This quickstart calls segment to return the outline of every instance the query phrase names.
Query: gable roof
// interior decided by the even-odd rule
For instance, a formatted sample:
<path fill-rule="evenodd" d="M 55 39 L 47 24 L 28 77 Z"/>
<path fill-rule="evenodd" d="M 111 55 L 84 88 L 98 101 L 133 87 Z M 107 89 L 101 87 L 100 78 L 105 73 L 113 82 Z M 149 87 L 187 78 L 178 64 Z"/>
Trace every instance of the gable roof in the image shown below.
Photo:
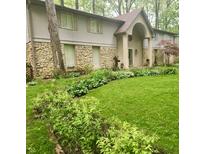
<path fill-rule="evenodd" d="M 57 10 L 61 10 L 77 14 L 87 16 L 96 18 L 111 22 L 114 22 L 123 24 L 124 22 L 124 21 L 113 18 L 106 17 L 104 16 L 98 15 L 91 13 L 86 12 L 81 10 L 78 10 L 63 6 L 55 4 L 55 6 Z M 33 4 L 43 6 L 45 7 L 45 2 L 40 0 L 30 0 L 31 4 Z"/>
<path fill-rule="evenodd" d="M 142 14 L 143 18 L 144 16 L 145 22 L 146 22 L 149 29 L 152 34 L 153 34 L 153 30 L 151 25 L 146 14 L 142 8 L 140 9 L 136 9 L 132 11 L 129 13 L 127 13 L 116 17 L 114 18 L 125 22 L 117 31 L 116 34 L 118 34 L 126 32 L 130 26 L 138 16 L 138 15 Z"/>

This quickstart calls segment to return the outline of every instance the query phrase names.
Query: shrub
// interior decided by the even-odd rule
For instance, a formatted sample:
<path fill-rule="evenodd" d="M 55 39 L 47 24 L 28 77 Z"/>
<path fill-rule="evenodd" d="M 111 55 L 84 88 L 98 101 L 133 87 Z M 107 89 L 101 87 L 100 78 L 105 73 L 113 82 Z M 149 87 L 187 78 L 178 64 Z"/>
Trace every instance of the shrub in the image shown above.
<path fill-rule="evenodd" d="M 177 69 L 173 67 L 168 67 L 166 68 L 161 70 L 161 74 L 165 75 L 170 74 L 177 74 Z"/>
<path fill-rule="evenodd" d="M 51 127 L 52 131 L 58 140 L 58 141 L 63 148 L 66 153 L 91 153 L 97 150 L 97 146 L 96 142 L 100 135 L 101 131 L 101 121 L 102 119 L 98 117 L 99 112 L 96 107 L 98 103 L 97 99 L 91 97 L 78 100 L 71 99 L 71 98 L 67 93 L 63 92 L 49 92 L 39 96 L 38 96 L 35 102 L 36 104 L 34 109 L 34 113 L 39 117 L 43 117 L 47 119 Z"/>
<path fill-rule="evenodd" d="M 34 86 L 38 83 L 37 82 L 33 81 L 26 83 L 30 86 Z"/>
<path fill-rule="evenodd" d="M 134 77 L 134 73 L 129 71 L 116 71 L 118 72 L 113 72 L 113 73 L 116 78 L 116 79 L 120 79 L 127 78 Z"/>
<path fill-rule="evenodd" d="M 151 76 L 160 75 L 175 74 L 177 73 L 177 68 L 173 67 L 156 67 L 158 68 L 154 68 L 138 69 L 133 69 L 131 70 L 134 74 L 135 77 L 146 76 Z"/>
<path fill-rule="evenodd" d="M 65 77 L 66 78 L 70 78 L 79 77 L 81 75 L 80 72 L 72 72 L 65 74 L 64 78 Z"/>
<path fill-rule="evenodd" d="M 76 83 L 71 84 L 68 89 L 67 91 L 70 95 L 74 96 L 79 97 L 88 93 L 88 89 L 86 85 L 85 84 L 85 80 L 82 80 Z"/>
<path fill-rule="evenodd" d="M 101 153 L 111 153 L 115 154 L 120 153 L 126 153 L 143 154 L 141 153 L 148 154 L 152 154 L 153 152 L 157 152 L 154 147 L 155 142 L 159 139 L 158 138 L 157 136 L 148 136 L 146 135 L 141 131 L 137 128 L 132 126 L 129 124 L 125 122 L 123 122 L 123 123 L 119 121 L 110 127 L 106 135 L 107 136 L 100 137 L 100 138 L 97 143 Z"/>
<path fill-rule="evenodd" d="M 63 91 L 53 91 L 49 92 L 46 92 L 42 94 L 37 96 L 34 101 L 34 103 L 35 105 L 33 110 L 35 117 L 39 118 L 39 117 L 43 118 L 47 117 L 47 116 L 49 112 L 49 106 L 64 106 L 65 104 L 69 104 L 71 102 L 71 98 L 68 94 L 67 92 Z"/>
<path fill-rule="evenodd" d="M 113 119 L 106 121 L 99 116 L 100 112 L 97 107 L 99 101 L 92 97 L 86 97 L 82 99 L 73 99 L 65 92 L 58 91 L 56 92 L 48 92 L 44 94 L 37 97 L 34 112 L 35 110 L 35 114 L 43 116 L 48 122 L 52 131 L 56 137 L 58 141 L 58 143 L 62 146 L 65 153 L 93 153 L 97 154 L 104 153 L 144 153 L 148 154 L 154 152 L 153 145 L 157 142 L 157 137 L 153 136 L 147 136 L 141 131 L 135 127 L 130 125 L 127 123 L 123 123 L 117 120 Z"/>

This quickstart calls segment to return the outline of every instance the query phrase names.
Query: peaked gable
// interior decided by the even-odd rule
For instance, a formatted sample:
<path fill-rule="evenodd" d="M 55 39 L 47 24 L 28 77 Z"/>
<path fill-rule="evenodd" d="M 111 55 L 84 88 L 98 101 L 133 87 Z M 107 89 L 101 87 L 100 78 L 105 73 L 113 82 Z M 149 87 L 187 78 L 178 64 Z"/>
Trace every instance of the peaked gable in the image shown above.
<path fill-rule="evenodd" d="M 144 10 L 142 9 L 136 9 L 132 11 L 132 12 L 121 15 L 117 17 L 114 18 L 116 19 L 124 21 L 124 24 L 117 30 L 115 34 L 125 33 L 129 28 L 138 16 L 141 14 L 145 21 L 152 35 L 154 34 L 153 31 L 152 27 Z"/>

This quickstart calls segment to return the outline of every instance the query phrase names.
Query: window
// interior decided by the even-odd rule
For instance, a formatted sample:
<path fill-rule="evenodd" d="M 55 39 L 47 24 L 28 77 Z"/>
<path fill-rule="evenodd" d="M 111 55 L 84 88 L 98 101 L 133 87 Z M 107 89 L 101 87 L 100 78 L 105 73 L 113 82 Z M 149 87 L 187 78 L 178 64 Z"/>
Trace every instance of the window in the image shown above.
<path fill-rule="evenodd" d="M 71 13 L 58 13 L 57 16 L 59 25 L 61 26 L 59 27 L 66 28 L 72 30 L 77 30 L 77 17 Z"/>
<path fill-rule="evenodd" d="M 65 46 L 64 44 L 64 48 L 65 60 L 65 66 L 68 67 L 74 67 L 75 65 L 75 50 L 73 45 L 70 45 L 66 44 Z"/>
<path fill-rule="evenodd" d="M 94 68 L 99 68 L 100 66 L 100 60 L 99 49 L 100 51 L 99 47 L 94 46 L 92 47 L 93 51 L 93 62 Z"/>
<path fill-rule="evenodd" d="M 102 22 L 98 20 L 91 18 L 90 18 L 89 23 L 88 27 L 89 25 L 88 31 L 94 33 L 102 33 Z"/>

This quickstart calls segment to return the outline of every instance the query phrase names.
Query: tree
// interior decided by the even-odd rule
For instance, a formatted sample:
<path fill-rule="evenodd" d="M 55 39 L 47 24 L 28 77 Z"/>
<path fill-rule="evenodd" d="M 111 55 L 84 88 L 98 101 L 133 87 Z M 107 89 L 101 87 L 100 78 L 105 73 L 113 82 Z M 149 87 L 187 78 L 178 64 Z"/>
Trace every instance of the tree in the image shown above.
<path fill-rule="evenodd" d="M 64 0 L 61 0 L 61 6 L 64 7 Z"/>
<path fill-rule="evenodd" d="M 96 0 L 92 0 L 92 8 L 94 15 L 96 12 Z"/>
<path fill-rule="evenodd" d="M 176 43 L 175 43 L 168 41 L 165 40 L 161 40 L 159 44 L 162 48 L 162 52 L 163 51 L 166 56 L 167 54 L 168 60 L 168 66 L 170 63 L 170 56 L 173 55 L 178 56 L 179 54 L 179 49 Z"/>
<path fill-rule="evenodd" d="M 47 10 L 48 24 L 48 28 L 50 36 L 51 43 L 51 47 L 53 55 L 53 58 L 55 70 L 57 69 L 57 64 L 59 63 L 60 70 L 64 72 L 65 70 L 61 48 L 59 36 L 58 31 L 58 25 L 56 13 L 55 6 L 53 0 L 45 0 L 46 10 Z"/>
<path fill-rule="evenodd" d="M 160 4 L 160 0 L 155 0 L 155 28 L 158 29 L 159 27 L 159 18 Z"/>
<path fill-rule="evenodd" d="M 125 9 L 126 13 L 129 13 L 131 9 L 132 6 L 136 0 L 125 0 Z"/>
<path fill-rule="evenodd" d="M 75 0 L 75 8 L 78 9 L 79 9 L 79 0 Z"/>

